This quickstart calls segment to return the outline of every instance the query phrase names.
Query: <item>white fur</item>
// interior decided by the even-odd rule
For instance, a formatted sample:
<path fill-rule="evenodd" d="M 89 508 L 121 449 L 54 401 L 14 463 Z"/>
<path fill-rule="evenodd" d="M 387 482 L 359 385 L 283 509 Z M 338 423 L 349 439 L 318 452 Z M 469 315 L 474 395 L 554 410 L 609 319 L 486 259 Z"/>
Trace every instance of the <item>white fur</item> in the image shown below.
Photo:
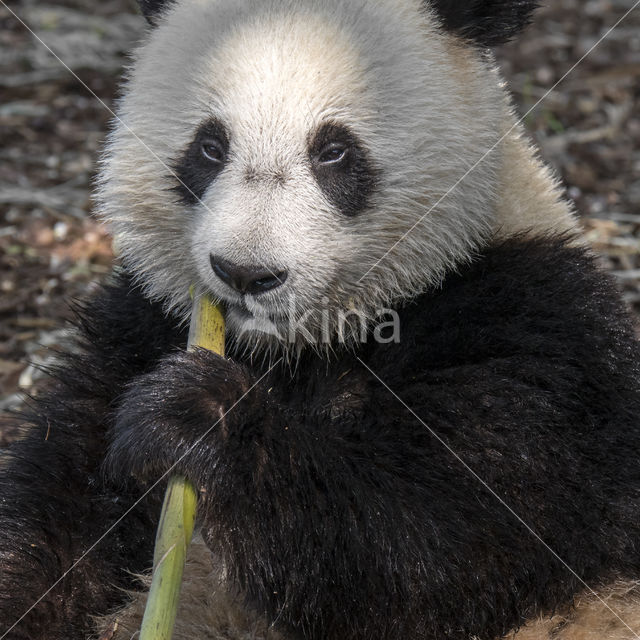
<path fill-rule="evenodd" d="M 478 52 L 441 32 L 417 0 L 181 0 L 171 9 L 138 52 L 105 157 L 99 188 L 100 213 L 112 228 L 119 249 L 153 297 L 164 300 L 168 308 L 187 313 L 189 285 L 198 283 L 229 303 L 228 328 L 245 345 L 270 342 L 257 332 L 242 333 L 252 325 L 275 324 L 286 342 L 289 319 L 322 307 L 332 323 L 329 333 L 335 339 L 337 311 L 354 307 L 368 319 L 379 309 L 432 287 L 489 239 L 498 219 L 501 151 L 499 145 L 454 190 L 439 201 L 465 172 L 494 145 L 513 118 L 494 66 Z M 307 157 L 307 139 L 318 125 L 331 119 L 347 124 L 364 142 L 382 178 L 369 209 L 350 219 L 337 212 L 314 181 Z M 231 131 L 230 161 L 196 206 L 186 208 L 167 187 L 174 183 L 169 169 L 193 136 L 198 125 L 215 114 Z M 258 297 L 247 295 L 243 300 L 213 274 L 209 262 L 210 252 L 236 262 L 289 270 L 286 284 Z M 309 324 L 316 339 L 320 320 L 313 314 Z M 257 177 L 251 181 L 244 179 L 248 169 Z"/>

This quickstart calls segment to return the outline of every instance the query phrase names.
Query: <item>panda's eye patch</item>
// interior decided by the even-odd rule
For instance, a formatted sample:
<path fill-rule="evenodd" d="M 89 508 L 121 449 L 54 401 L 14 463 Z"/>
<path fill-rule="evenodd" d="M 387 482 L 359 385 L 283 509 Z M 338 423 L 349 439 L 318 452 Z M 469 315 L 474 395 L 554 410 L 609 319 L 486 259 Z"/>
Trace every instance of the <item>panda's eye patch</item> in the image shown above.
<path fill-rule="evenodd" d="M 215 117 L 202 123 L 195 133 L 191 141 L 181 155 L 175 162 L 174 167 L 177 180 L 175 190 L 185 204 L 196 204 L 204 195 L 211 184 L 224 168 L 228 158 L 229 150 L 229 138 L 223 123 Z"/>
<path fill-rule="evenodd" d="M 318 157 L 318 162 L 322 164 L 337 164 L 344 160 L 348 152 L 348 148 L 344 144 L 337 142 L 330 143 L 322 149 Z"/>
<path fill-rule="evenodd" d="M 210 139 L 206 139 L 202 141 L 200 146 L 202 154 L 206 160 L 215 163 L 223 163 L 225 159 L 225 153 L 221 144 L 216 140 Z"/>
<path fill-rule="evenodd" d="M 347 126 L 338 122 L 330 121 L 322 124 L 310 134 L 308 141 L 308 154 L 311 170 L 319 186 L 327 198 L 339 212 L 346 216 L 354 216 L 366 209 L 378 181 L 378 172 L 371 159 L 369 151 L 363 141 Z"/>

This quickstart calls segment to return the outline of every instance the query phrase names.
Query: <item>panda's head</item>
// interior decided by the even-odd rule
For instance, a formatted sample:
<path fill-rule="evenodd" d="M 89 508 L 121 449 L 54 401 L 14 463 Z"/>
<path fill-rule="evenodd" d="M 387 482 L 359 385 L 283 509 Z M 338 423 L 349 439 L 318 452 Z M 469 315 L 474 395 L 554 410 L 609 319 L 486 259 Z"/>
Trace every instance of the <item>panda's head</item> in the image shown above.
<path fill-rule="evenodd" d="M 262 344 L 275 339 L 290 343 L 292 322 L 298 321 L 294 343 L 335 336 L 339 313 L 350 308 L 370 320 L 382 309 L 437 285 L 443 275 L 471 256 L 487 237 L 494 209 L 497 154 L 487 153 L 497 142 L 508 105 L 485 46 L 505 40 L 525 24 L 534 5 L 533 1 L 420 0 L 178 0 L 166 3 L 142 0 L 143 11 L 154 27 L 137 53 L 103 163 L 99 194 L 101 216 L 110 223 L 124 260 L 150 294 L 180 314 L 188 310 L 190 284 L 206 289 L 226 303 L 230 332 L 246 344 Z"/>

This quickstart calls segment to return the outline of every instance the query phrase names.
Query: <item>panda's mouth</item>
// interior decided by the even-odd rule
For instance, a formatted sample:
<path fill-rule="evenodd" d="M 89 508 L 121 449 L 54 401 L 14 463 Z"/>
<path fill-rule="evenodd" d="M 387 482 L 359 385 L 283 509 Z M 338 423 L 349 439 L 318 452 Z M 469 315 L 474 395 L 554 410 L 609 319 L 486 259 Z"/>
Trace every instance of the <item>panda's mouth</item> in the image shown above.
<path fill-rule="evenodd" d="M 244 296 L 240 301 L 228 302 L 227 305 L 228 310 L 233 310 L 238 318 L 249 320 L 255 319 L 272 321 L 273 322 L 280 322 L 287 318 L 282 314 L 274 312 L 261 305 L 255 309 L 250 309 Z"/>
<path fill-rule="evenodd" d="M 235 312 L 238 318 L 242 320 L 251 320 L 255 318 L 254 314 L 243 304 L 228 305 L 228 310 Z"/>
<path fill-rule="evenodd" d="M 247 330 L 252 328 L 257 329 L 271 333 L 277 332 L 287 320 L 286 316 L 279 313 L 272 312 L 261 305 L 260 308 L 254 310 L 250 309 L 244 298 L 239 301 L 225 302 L 226 312 L 228 322 L 238 328 L 242 326 L 243 330 Z"/>
<path fill-rule="evenodd" d="M 227 328 L 241 340 L 243 335 L 251 336 L 255 339 L 258 335 L 264 338 L 271 337 L 281 341 L 287 334 L 287 324 L 285 319 L 276 315 L 266 314 L 256 314 L 249 310 L 246 305 L 236 303 L 227 306 L 226 317 Z"/>

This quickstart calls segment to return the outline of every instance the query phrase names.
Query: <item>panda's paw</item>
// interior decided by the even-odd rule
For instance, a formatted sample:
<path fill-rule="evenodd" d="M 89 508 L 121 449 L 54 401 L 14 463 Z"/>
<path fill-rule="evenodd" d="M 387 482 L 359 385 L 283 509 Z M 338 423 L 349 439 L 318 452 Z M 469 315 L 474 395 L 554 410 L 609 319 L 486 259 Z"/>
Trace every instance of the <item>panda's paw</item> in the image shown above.
<path fill-rule="evenodd" d="M 163 359 L 154 370 L 135 379 L 123 396 L 116 413 L 111 433 L 111 441 L 105 463 L 105 472 L 115 480 L 123 480 L 132 476 L 145 481 L 154 480 L 170 469 L 183 473 L 196 483 L 206 482 L 207 478 L 200 477 L 214 467 L 215 453 L 223 443 L 226 434 L 238 424 L 252 422 L 252 412 L 261 406 L 252 393 L 253 378 L 244 367 L 206 350 L 199 349 L 192 352 L 178 352 Z"/>

